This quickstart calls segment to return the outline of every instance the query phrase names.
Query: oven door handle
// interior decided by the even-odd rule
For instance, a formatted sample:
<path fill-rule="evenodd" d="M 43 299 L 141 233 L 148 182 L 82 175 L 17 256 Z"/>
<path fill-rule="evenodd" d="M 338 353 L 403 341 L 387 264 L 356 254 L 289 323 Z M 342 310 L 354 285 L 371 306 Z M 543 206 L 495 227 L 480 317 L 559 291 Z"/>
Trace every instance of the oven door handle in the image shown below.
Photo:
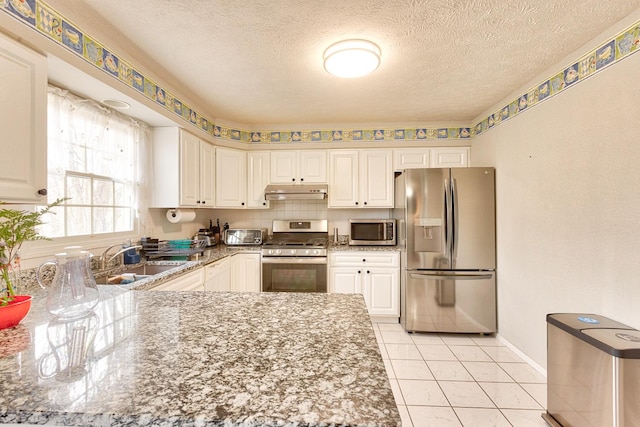
<path fill-rule="evenodd" d="M 262 264 L 327 264 L 327 257 L 266 257 L 262 256 Z"/>

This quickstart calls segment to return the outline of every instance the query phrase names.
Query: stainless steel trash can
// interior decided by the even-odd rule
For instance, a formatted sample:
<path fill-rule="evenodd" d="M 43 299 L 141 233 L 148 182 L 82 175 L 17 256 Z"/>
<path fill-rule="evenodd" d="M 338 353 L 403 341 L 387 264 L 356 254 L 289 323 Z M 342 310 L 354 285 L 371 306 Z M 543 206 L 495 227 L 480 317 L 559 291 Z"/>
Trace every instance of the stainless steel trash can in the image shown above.
<path fill-rule="evenodd" d="M 591 314 L 567 313 L 547 314 L 547 411 L 541 415 L 550 426 L 603 427 L 607 426 L 622 427 L 640 426 L 640 331 L 602 316 Z"/>

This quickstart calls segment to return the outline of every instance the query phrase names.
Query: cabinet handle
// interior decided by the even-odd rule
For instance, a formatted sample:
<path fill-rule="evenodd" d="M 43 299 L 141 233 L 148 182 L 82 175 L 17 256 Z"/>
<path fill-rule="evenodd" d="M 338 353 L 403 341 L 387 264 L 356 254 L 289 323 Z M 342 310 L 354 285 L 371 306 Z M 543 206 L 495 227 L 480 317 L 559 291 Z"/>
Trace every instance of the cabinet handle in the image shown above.
<path fill-rule="evenodd" d="M 356 200 L 355 205 L 358 205 L 358 202 Z"/>
<path fill-rule="evenodd" d="M 47 189 L 45 188 L 41 189 L 40 188 L 37 192 L 38 195 L 47 195 Z"/>
<path fill-rule="evenodd" d="M 292 180 L 294 183 L 296 179 L 294 178 L 292 178 Z"/>
<path fill-rule="evenodd" d="M 199 200 L 195 203 L 199 204 L 202 202 Z"/>
<path fill-rule="evenodd" d="M 300 178 L 301 183 L 303 180 L 304 182 L 304 178 Z"/>
<path fill-rule="evenodd" d="M 366 262 L 366 259 L 363 259 L 362 262 Z"/>
<path fill-rule="evenodd" d="M 364 205 L 367 205 L 367 202 L 365 200 Z"/>
<path fill-rule="evenodd" d="M 241 205 L 244 206 L 245 204 L 245 202 L 242 202 Z"/>
<path fill-rule="evenodd" d="M 266 206 L 266 202 L 261 203 L 264 205 L 262 206 Z"/>
<path fill-rule="evenodd" d="M 359 269 L 357 273 L 360 274 L 361 274 L 361 271 Z"/>
<path fill-rule="evenodd" d="M 366 273 L 369 274 L 370 274 L 370 271 L 368 269 Z"/>
<path fill-rule="evenodd" d="M 206 204 L 206 201 L 202 201 L 202 204 Z"/>

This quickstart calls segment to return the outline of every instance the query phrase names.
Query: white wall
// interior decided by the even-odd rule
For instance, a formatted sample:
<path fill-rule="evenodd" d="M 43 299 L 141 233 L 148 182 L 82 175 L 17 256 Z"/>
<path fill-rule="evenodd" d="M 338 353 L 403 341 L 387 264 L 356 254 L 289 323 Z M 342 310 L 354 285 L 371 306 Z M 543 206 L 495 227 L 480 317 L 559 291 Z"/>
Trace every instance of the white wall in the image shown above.
<path fill-rule="evenodd" d="M 475 138 L 471 149 L 474 166 L 495 166 L 497 170 L 497 218 L 499 334 L 541 365 L 546 367 L 546 314 L 556 312 L 580 312 L 601 314 L 640 329 L 640 52 Z"/>

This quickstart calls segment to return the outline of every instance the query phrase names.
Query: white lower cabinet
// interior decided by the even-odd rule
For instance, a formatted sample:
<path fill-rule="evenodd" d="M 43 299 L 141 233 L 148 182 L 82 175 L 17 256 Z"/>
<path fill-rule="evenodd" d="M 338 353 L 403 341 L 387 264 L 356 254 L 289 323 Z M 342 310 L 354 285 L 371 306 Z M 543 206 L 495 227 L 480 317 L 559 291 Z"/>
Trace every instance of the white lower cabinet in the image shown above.
<path fill-rule="evenodd" d="M 370 316 L 399 317 L 400 313 L 399 299 L 400 261 L 399 253 L 394 251 L 376 251 L 366 252 L 339 252 L 330 254 L 329 261 L 329 292 L 336 293 L 359 293 L 363 294 Z"/>
<path fill-rule="evenodd" d="M 150 289 L 154 291 L 202 291 L 205 289 L 204 282 L 204 269 L 200 268 L 192 272 L 187 273 L 167 282 L 161 284 Z"/>
<path fill-rule="evenodd" d="M 260 292 L 261 286 L 261 255 L 258 253 L 238 253 L 231 256 L 231 291 L 242 292 Z"/>
<path fill-rule="evenodd" d="M 206 266 L 205 269 L 205 281 L 204 285 L 205 291 L 231 291 L 231 260 L 228 256 L 224 258 Z"/>
<path fill-rule="evenodd" d="M 244 292 L 260 292 L 261 286 L 261 255 L 257 253 L 237 253 L 226 257 L 197 270 L 181 275 L 174 279 L 149 289 L 155 291 L 221 291 Z"/>

